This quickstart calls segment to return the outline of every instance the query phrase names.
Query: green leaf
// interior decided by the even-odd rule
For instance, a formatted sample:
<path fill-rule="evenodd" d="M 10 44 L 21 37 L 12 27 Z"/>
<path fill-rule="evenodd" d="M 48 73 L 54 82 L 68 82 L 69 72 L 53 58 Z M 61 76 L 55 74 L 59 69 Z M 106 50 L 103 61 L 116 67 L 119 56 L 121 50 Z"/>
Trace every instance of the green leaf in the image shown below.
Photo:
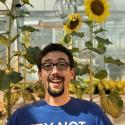
<path fill-rule="evenodd" d="M 35 31 L 39 31 L 39 30 L 34 28 L 30 26 L 24 26 L 19 28 L 23 31 L 21 32 L 25 31 L 34 32 Z"/>
<path fill-rule="evenodd" d="M 114 102 L 119 108 L 123 108 L 123 101 L 119 94 L 116 90 L 112 90 L 114 91 L 111 91 L 110 96 L 109 96 L 113 103 Z"/>
<path fill-rule="evenodd" d="M 93 43 L 91 41 L 87 41 L 85 44 L 88 49 L 92 49 L 93 47 Z"/>
<path fill-rule="evenodd" d="M 29 47 L 27 50 L 26 54 L 24 56 L 28 61 L 29 62 L 32 64 L 37 64 L 39 62 L 39 58 L 41 51 L 38 47 Z"/>
<path fill-rule="evenodd" d="M 105 39 L 98 36 L 95 37 L 95 38 L 98 42 L 102 42 L 102 43 L 107 45 L 112 44 L 109 40 L 110 39 Z"/>
<path fill-rule="evenodd" d="M 98 42 L 98 44 L 97 48 L 95 48 L 91 49 L 99 54 L 104 54 L 106 52 L 106 48 L 104 44 L 102 42 Z"/>
<path fill-rule="evenodd" d="M 17 34 L 13 37 L 11 38 L 10 43 L 12 44 L 20 35 L 20 33 Z"/>
<path fill-rule="evenodd" d="M 11 82 L 12 83 L 17 83 L 23 79 L 24 78 L 20 75 L 22 74 L 14 71 L 12 71 L 8 73 L 5 72 L 5 70 L 0 70 L 0 77 L 1 75 L 0 80 L 0 89 L 3 90 L 8 88 Z"/>
<path fill-rule="evenodd" d="M 25 4 L 29 4 L 29 0 L 20 0 Z"/>
<path fill-rule="evenodd" d="M 31 32 L 26 31 L 26 32 L 23 33 L 22 40 L 22 44 L 24 44 L 24 45 L 27 49 L 30 45 L 31 37 Z"/>
<path fill-rule="evenodd" d="M 118 59 L 116 59 L 116 60 L 109 56 L 110 57 L 104 57 L 104 62 L 107 63 L 115 64 L 119 66 L 125 64 L 123 63 Z"/>
<path fill-rule="evenodd" d="M 79 48 L 74 47 L 71 49 L 70 50 L 72 53 L 77 52 L 79 52 Z"/>
<path fill-rule="evenodd" d="M 84 32 L 72 32 L 72 35 L 82 38 L 84 37 Z"/>
<path fill-rule="evenodd" d="M 101 28 L 95 31 L 94 32 L 95 35 L 101 32 L 108 31 L 103 29 L 103 28 Z"/>
<path fill-rule="evenodd" d="M 7 38 L 3 35 L 0 35 L 0 44 L 7 46 L 8 42 Z"/>
<path fill-rule="evenodd" d="M 25 4 L 27 4 L 31 6 L 32 7 L 34 6 L 31 4 L 30 4 L 29 0 L 20 0 Z"/>
<path fill-rule="evenodd" d="M 123 106 L 123 102 L 121 98 L 118 93 L 117 93 L 114 91 L 109 94 L 111 95 L 106 96 L 105 94 L 101 94 L 100 101 L 102 109 L 103 107 L 104 112 L 108 113 L 110 115 L 115 118 L 119 117 L 122 113 Z"/>
<path fill-rule="evenodd" d="M 106 48 L 102 42 L 98 42 L 98 44 L 97 48 L 95 48 L 93 47 L 93 43 L 90 41 L 86 42 L 85 44 L 88 49 L 93 51 L 99 54 L 104 54 L 106 52 Z"/>
<path fill-rule="evenodd" d="M 76 73 L 77 75 L 81 75 L 89 73 L 89 65 L 87 64 L 88 65 L 77 64 L 76 67 Z"/>
<path fill-rule="evenodd" d="M 104 54 L 106 51 L 106 47 L 102 48 L 92 48 L 91 50 L 99 54 Z"/>
<path fill-rule="evenodd" d="M 6 2 L 6 0 L 0 0 L 0 2 L 1 2 L 5 4 Z"/>
<path fill-rule="evenodd" d="M 68 34 L 66 34 L 63 39 L 64 43 L 69 43 L 71 40 L 71 36 Z"/>
<path fill-rule="evenodd" d="M 88 25 L 90 27 L 93 22 L 91 21 L 84 21 L 84 23 Z"/>
<path fill-rule="evenodd" d="M 78 98 L 82 99 L 83 97 L 83 95 L 84 91 L 79 88 L 77 89 L 76 89 L 75 93 Z"/>
<path fill-rule="evenodd" d="M 106 70 L 101 70 L 95 74 L 94 77 L 101 80 L 107 77 L 108 74 Z"/>

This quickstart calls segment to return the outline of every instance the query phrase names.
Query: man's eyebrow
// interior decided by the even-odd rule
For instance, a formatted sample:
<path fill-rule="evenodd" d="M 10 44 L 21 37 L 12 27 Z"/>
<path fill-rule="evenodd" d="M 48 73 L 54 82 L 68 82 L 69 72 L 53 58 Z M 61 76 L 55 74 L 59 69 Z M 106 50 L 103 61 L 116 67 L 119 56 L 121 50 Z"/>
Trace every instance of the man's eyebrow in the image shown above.
<path fill-rule="evenodd" d="M 59 58 L 58 61 L 68 61 L 64 58 Z"/>
<path fill-rule="evenodd" d="M 41 63 L 51 62 L 53 60 L 49 59 L 45 59 L 47 60 L 43 60 L 45 61 Z"/>
<path fill-rule="evenodd" d="M 48 59 L 44 60 L 45 61 L 41 63 L 52 62 L 52 59 Z M 64 58 L 58 58 L 57 61 L 68 61 Z"/>

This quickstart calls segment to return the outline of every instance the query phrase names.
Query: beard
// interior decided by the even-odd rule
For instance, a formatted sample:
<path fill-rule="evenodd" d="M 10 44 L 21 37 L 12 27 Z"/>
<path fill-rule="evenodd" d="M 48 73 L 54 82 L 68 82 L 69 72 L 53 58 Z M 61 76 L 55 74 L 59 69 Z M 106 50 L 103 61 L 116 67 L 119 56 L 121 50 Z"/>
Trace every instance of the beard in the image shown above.
<path fill-rule="evenodd" d="M 48 88 L 48 93 L 53 97 L 57 97 L 61 96 L 64 92 L 64 87 L 62 87 L 59 91 L 55 91 L 51 89 L 50 85 Z"/>
<path fill-rule="evenodd" d="M 60 77 L 59 75 L 53 76 L 49 75 L 48 78 L 48 89 L 47 90 L 49 94 L 53 97 L 57 97 L 61 96 L 64 92 L 64 84 L 65 78 L 61 75 Z M 54 84 L 53 83 L 59 84 L 62 86 L 60 88 L 56 89 L 52 88 L 50 84 Z M 58 82 L 55 82 L 56 81 Z"/>

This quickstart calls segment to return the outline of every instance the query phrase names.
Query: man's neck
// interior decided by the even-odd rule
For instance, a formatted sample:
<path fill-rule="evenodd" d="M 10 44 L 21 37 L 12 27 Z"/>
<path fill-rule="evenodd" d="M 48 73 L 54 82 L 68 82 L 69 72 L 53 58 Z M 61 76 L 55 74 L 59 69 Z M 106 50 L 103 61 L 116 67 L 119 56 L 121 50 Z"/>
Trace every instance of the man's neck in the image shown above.
<path fill-rule="evenodd" d="M 46 93 L 45 100 L 49 105 L 54 106 L 61 106 L 67 103 L 67 101 L 68 103 L 71 97 L 70 98 L 69 94 L 65 95 L 66 96 L 62 95 L 58 97 L 53 97 L 47 94 Z"/>

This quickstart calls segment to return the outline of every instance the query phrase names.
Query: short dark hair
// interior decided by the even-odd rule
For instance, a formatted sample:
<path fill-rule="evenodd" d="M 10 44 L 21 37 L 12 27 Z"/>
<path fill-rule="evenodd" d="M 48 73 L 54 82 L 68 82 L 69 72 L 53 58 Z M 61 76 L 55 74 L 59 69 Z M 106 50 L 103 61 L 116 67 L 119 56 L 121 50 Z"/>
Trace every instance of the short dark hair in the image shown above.
<path fill-rule="evenodd" d="M 70 64 L 70 68 L 73 68 L 74 66 L 74 61 L 73 56 L 70 50 L 65 47 L 62 45 L 58 43 L 51 43 L 45 47 L 42 51 L 40 55 L 40 57 L 37 65 L 39 70 L 41 70 L 41 61 L 42 59 L 47 53 L 55 51 L 60 51 L 66 54 L 68 57 Z"/>

